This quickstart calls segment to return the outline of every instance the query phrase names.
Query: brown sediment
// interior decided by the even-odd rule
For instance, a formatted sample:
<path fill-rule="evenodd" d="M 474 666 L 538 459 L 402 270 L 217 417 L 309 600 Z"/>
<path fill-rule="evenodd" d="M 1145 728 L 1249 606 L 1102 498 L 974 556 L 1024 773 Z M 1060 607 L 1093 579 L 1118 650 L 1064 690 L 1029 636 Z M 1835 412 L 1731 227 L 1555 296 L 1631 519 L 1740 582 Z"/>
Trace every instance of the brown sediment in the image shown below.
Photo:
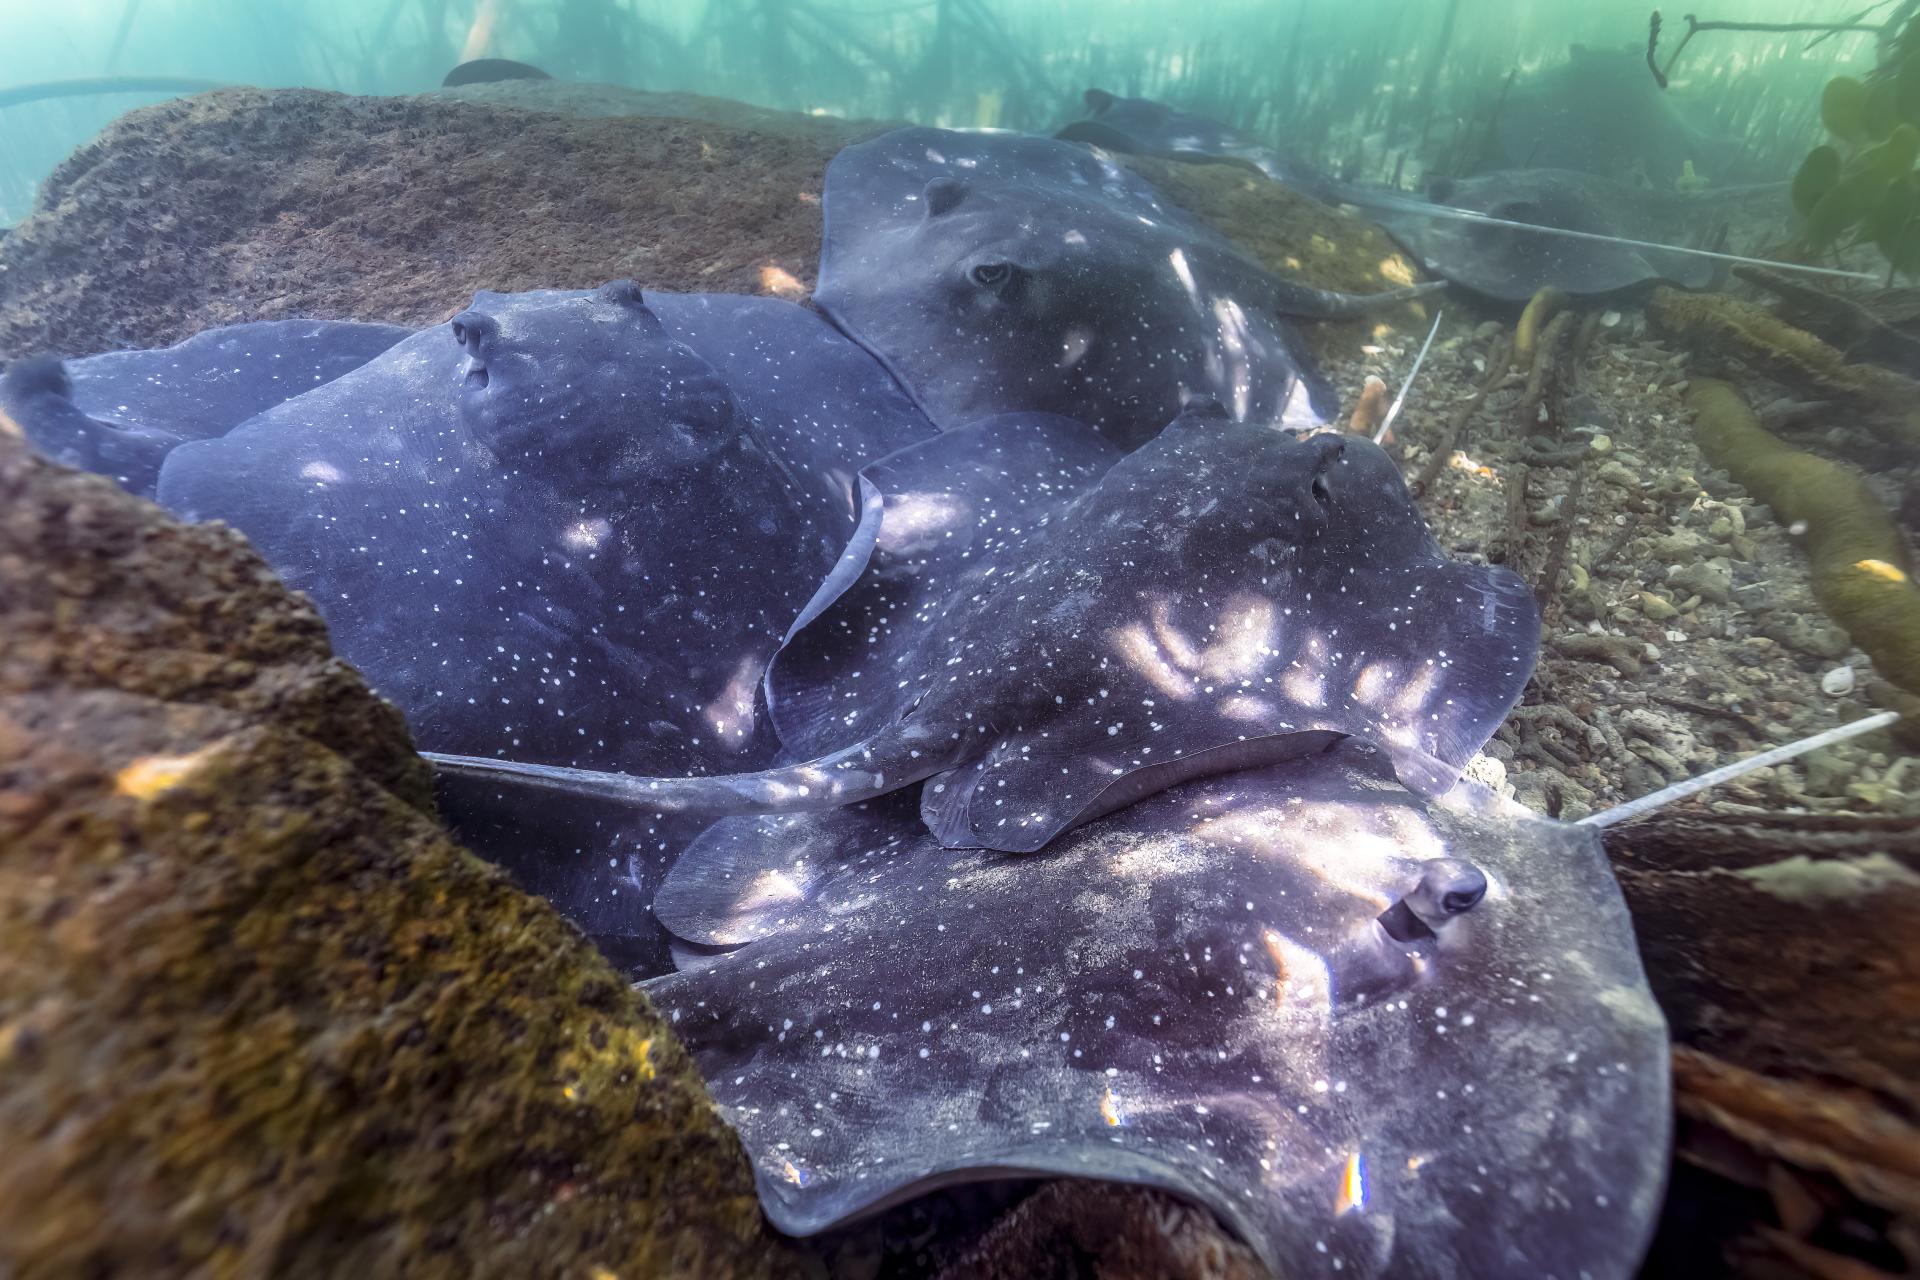
<path fill-rule="evenodd" d="M 185 526 L 99 478 L 67 472 L 0 436 L 0 874 L 0 1273 L 23 1280 L 75 1276 L 771 1276 L 793 1272 L 792 1255 L 761 1219 L 746 1159 L 668 1027 L 557 913 L 451 842 L 432 815 L 427 776 L 398 715 L 330 654 L 319 616 L 278 582 L 240 537 L 218 526 Z"/>
<path fill-rule="evenodd" d="M 1722 294 L 1697 294 L 1664 287 L 1653 292 L 1647 315 L 1656 327 L 1678 344 L 1742 364 L 1797 391 L 1808 392 L 1840 402 L 1860 424 L 1888 442 L 1907 447 L 1920 446 L 1920 382 L 1878 366 L 1849 363 L 1840 351 L 1808 332 L 1785 323 L 1759 305 Z"/>
<path fill-rule="evenodd" d="M 1802 544 L 1810 561 L 1812 588 L 1824 608 L 1891 683 L 1910 694 L 1920 695 L 1920 588 L 1913 582 L 1911 553 L 1903 534 L 1863 478 L 1844 466 L 1789 447 L 1764 430 L 1734 388 L 1718 379 L 1695 379 L 1685 397 L 1695 416 L 1695 437 L 1704 455 L 1791 525 L 1804 525 Z"/>

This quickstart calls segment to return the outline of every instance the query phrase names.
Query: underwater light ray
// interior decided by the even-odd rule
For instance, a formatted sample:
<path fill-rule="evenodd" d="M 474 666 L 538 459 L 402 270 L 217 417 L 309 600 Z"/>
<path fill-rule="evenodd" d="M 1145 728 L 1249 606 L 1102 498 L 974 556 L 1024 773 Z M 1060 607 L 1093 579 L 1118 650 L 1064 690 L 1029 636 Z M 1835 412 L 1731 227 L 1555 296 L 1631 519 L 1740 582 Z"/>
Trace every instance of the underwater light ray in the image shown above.
<path fill-rule="evenodd" d="M 1363 208 L 1384 210 L 1528 231 L 1557 237 L 1655 250 L 1738 264 L 1762 266 L 1784 271 L 1878 282 L 1880 277 L 1872 273 L 1781 261 L 1518 221 L 1479 212 L 1398 195 L 1347 189 L 1339 194 L 1342 201 Z"/>

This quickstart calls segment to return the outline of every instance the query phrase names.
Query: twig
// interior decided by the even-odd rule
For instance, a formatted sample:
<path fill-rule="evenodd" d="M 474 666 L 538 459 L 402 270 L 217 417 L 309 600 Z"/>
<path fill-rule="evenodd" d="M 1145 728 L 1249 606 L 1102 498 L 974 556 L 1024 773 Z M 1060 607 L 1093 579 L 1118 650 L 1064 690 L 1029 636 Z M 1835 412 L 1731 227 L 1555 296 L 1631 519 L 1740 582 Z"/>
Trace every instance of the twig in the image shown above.
<path fill-rule="evenodd" d="M 1535 594 L 1543 618 L 1557 602 L 1559 580 L 1565 565 L 1580 503 L 1584 493 L 1586 470 L 1582 468 L 1575 471 L 1560 512 L 1560 521 L 1550 541 L 1546 560 L 1537 583 Z"/>
<path fill-rule="evenodd" d="M 1671 71 L 1687 45 L 1696 34 L 1705 31 L 1733 31 L 1773 33 L 1818 32 L 1829 35 L 1856 32 L 1880 35 L 1884 32 L 1884 25 L 1855 22 L 1827 23 L 1775 23 L 1720 21 L 1699 21 L 1692 13 L 1683 16 L 1688 28 L 1662 67 L 1657 60 L 1657 51 L 1662 23 L 1660 11 L 1654 10 L 1650 19 L 1647 52 L 1647 64 L 1657 84 L 1663 90 L 1669 87 Z"/>
<path fill-rule="evenodd" d="M 1552 318 L 1540 334 L 1523 394 L 1516 409 L 1516 423 L 1523 437 L 1539 433 L 1543 426 L 1557 426 L 1560 419 L 1563 386 L 1573 344 L 1575 313 L 1562 310 Z"/>
<path fill-rule="evenodd" d="M 1698 715 L 1726 720 L 1742 728 L 1751 736 L 1757 739 L 1763 737 L 1763 732 L 1759 724 L 1749 717 L 1729 709 L 1660 694 L 1648 694 L 1649 701 L 1655 702 Z"/>
<path fill-rule="evenodd" d="M 1517 570 L 1521 548 L 1527 534 L 1529 517 L 1526 507 L 1530 470 L 1525 463 L 1515 461 L 1508 465 L 1505 476 L 1507 488 L 1507 520 L 1503 543 L 1500 549 L 1499 562 Z"/>
<path fill-rule="evenodd" d="M 1506 377 L 1512 340 L 1504 338 L 1487 360 L 1486 371 L 1482 381 L 1470 396 L 1457 407 L 1444 435 L 1424 464 L 1410 487 L 1416 498 L 1426 493 L 1464 439 L 1467 428 L 1490 392 Z"/>

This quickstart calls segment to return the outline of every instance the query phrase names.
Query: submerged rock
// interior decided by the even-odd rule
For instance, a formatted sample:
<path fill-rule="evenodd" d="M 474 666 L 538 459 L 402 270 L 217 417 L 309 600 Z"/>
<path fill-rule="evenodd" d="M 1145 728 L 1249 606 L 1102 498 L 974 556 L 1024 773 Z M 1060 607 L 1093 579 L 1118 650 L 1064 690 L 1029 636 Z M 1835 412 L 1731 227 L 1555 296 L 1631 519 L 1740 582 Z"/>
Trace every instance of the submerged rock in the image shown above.
<path fill-rule="evenodd" d="M 815 121 L 781 130 L 748 113 L 739 124 L 641 113 L 697 109 L 703 100 L 635 98 L 629 114 L 596 118 L 567 111 L 525 109 L 525 94 L 578 92 L 522 81 L 514 98 L 449 91 L 417 97 L 358 97 L 308 90 L 229 89 L 142 109 L 122 117 L 48 177 L 34 212 L 0 246 L 0 362 L 42 350 L 74 356 L 120 347 L 166 345 L 218 324 L 293 317 L 376 319 L 415 327 L 446 319 L 479 289 L 581 288 L 634 276 L 653 289 L 803 294 L 811 285 L 820 239 L 819 190 L 826 162 L 846 137 L 874 127 Z"/>
<path fill-rule="evenodd" d="M 426 774 L 397 715 L 330 654 L 318 615 L 279 585 L 241 538 L 219 526 L 187 527 L 98 479 L 52 466 L 0 431 L 0 824 L 0 1273 L 20 1277 L 88 1275 L 764 1276 L 792 1271 L 792 1257 L 763 1224 L 744 1158 L 667 1027 L 555 912 L 452 843 L 432 818 Z"/>

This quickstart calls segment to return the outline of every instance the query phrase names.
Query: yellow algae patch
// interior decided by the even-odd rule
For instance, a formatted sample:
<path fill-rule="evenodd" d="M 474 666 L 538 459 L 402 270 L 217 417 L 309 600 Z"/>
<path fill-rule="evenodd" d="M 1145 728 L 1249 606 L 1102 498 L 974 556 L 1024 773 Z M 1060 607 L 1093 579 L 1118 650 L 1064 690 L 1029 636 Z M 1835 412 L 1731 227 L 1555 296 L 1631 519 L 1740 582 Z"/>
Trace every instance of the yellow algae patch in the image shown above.
<path fill-rule="evenodd" d="M 788 271 L 775 264 L 767 264 L 761 268 L 759 280 L 763 291 L 789 300 L 797 300 L 805 296 L 807 292 L 805 285 Z"/>
<path fill-rule="evenodd" d="M 1895 566 L 1879 559 L 1864 559 L 1855 563 L 1854 568 L 1893 582 L 1908 582 L 1908 575 Z"/>
<path fill-rule="evenodd" d="M 115 778 L 115 789 L 118 793 L 139 800 L 151 799 L 178 786 L 184 779 L 201 767 L 214 748 L 210 746 L 185 756 L 150 756 L 137 759 L 120 770 Z"/>
<path fill-rule="evenodd" d="M 1396 254 L 1382 259 L 1376 267 L 1378 274 L 1387 281 L 1398 286 L 1411 286 L 1416 282 L 1411 263 L 1404 257 Z"/>

